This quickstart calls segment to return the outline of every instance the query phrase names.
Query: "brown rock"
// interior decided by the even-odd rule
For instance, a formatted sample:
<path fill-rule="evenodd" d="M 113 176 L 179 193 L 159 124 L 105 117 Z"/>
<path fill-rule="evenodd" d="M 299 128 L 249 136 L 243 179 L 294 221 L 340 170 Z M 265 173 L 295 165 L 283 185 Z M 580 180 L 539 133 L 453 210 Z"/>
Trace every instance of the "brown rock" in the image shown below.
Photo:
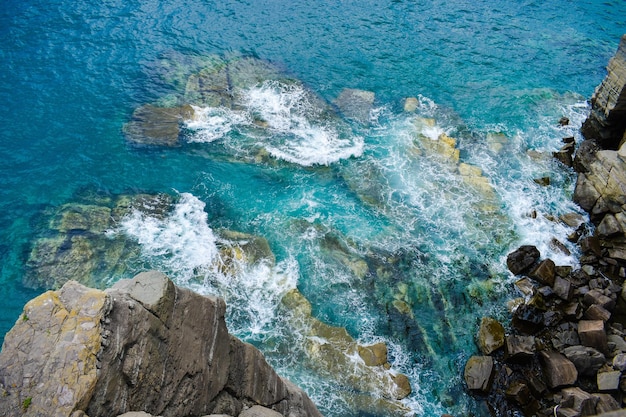
<path fill-rule="evenodd" d="M 522 273 L 530 268 L 534 263 L 538 261 L 540 254 L 536 247 L 529 245 L 525 245 L 527 246 L 522 246 L 507 256 L 507 266 L 512 273 L 516 275 Z"/>
<path fill-rule="evenodd" d="M 620 406 L 619 404 L 612 395 L 606 394 L 596 393 L 598 394 L 593 394 L 598 398 L 598 402 L 596 405 L 596 413 L 599 414 L 606 413 L 612 411 L 619 410 Z M 626 410 L 624 410 L 624 415 L 626 415 Z"/>
<path fill-rule="evenodd" d="M 622 39 L 615 54 L 608 64 L 606 77 L 596 89 L 591 100 L 592 108 L 588 117 L 581 128 L 581 132 L 588 139 L 594 139 L 602 146 L 609 149 L 617 149 L 624 134 L 626 115 L 626 75 L 626 34 Z"/>
<path fill-rule="evenodd" d="M 553 286 L 556 274 L 555 269 L 555 265 L 553 261 L 549 259 L 545 259 L 545 260 L 539 263 L 529 274 L 530 277 L 546 285 Z"/>
<path fill-rule="evenodd" d="M 610 312 L 601 306 L 596 304 L 592 304 L 585 312 L 584 315 L 586 319 L 591 320 L 601 320 L 606 323 L 611 317 L 611 312 Z"/>
<path fill-rule="evenodd" d="M 606 214 L 598 226 L 596 230 L 596 235 L 602 238 L 608 238 L 624 233 L 619 223 L 614 215 L 610 214 Z"/>
<path fill-rule="evenodd" d="M 583 345 L 592 347 L 602 352 L 606 352 L 607 348 L 607 338 L 604 327 L 604 322 L 601 320 L 580 320 L 578 326 L 578 332 L 581 342 Z"/>
<path fill-rule="evenodd" d="M 530 360 L 536 351 L 536 345 L 535 336 L 530 336 L 510 335 L 506 337 L 505 348 L 505 357 L 508 362 L 521 362 Z"/>
<path fill-rule="evenodd" d="M 286 415 L 301 416 L 321 416 L 306 394 L 277 375 L 257 349 L 229 335 L 224 321 L 225 305 L 222 299 L 201 296 L 189 290 L 177 287 L 163 274 L 152 271 L 138 275 L 132 280 L 122 280 L 107 291 L 92 290 L 73 282 L 66 283 L 60 291 L 47 293 L 27 304 L 25 311 L 27 319 L 19 321 L 7 335 L 0 357 L 0 383 L 5 386 L 8 395 L 0 397 L 0 408 L 6 417 L 21 416 L 23 411 L 18 399 L 30 397 L 29 414 L 68 416 L 79 411 L 92 417 L 116 416 L 132 410 L 144 410 L 153 415 L 206 415 L 213 412 L 238 415 L 244 405 L 264 405 Z"/>
<path fill-rule="evenodd" d="M 560 276 L 556 276 L 553 284 L 552 289 L 555 295 L 562 299 L 569 302 L 572 298 L 574 289 L 571 283 L 568 279 L 562 278 Z"/>
<path fill-rule="evenodd" d="M 586 211 L 590 212 L 596 204 L 601 195 L 591 182 L 587 179 L 586 174 L 580 173 L 578 177 L 573 197 L 573 201 Z"/>
<path fill-rule="evenodd" d="M 606 362 L 605 356 L 600 352 L 592 347 L 577 345 L 575 346 L 571 346 L 563 349 L 563 353 L 575 366 L 580 376 L 594 376 L 597 372 Z"/>
<path fill-rule="evenodd" d="M 507 388 L 505 392 L 505 396 L 509 399 L 517 403 L 518 405 L 523 406 L 529 403 L 532 399 L 532 395 L 528 386 L 524 383 L 520 381 L 515 381 Z"/>
<path fill-rule="evenodd" d="M 573 385 L 576 381 L 578 377 L 578 373 L 574 364 L 563 355 L 554 351 L 540 351 L 539 356 L 544 377 L 549 387 L 552 389 L 564 386 Z"/>
<path fill-rule="evenodd" d="M 367 366 L 381 366 L 387 363 L 387 347 L 385 343 L 378 343 L 371 345 L 367 346 L 363 346 L 359 345 L 358 350 L 359 355 L 364 361 Z"/>
<path fill-rule="evenodd" d="M 504 345 L 504 340 L 505 334 L 504 327 L 496 320 L 490 317 L 483 317 L 480 326 L 478 334 L 478 344 L 483 354 L 488 355 L 490 354 Z"/>
<path fill-rule="evenodd" d="M 493 378 L 493 373 L 494 361 L 492 357 L 488 356 L 472 356 L 466 364 L 464 374 L 465 381 L 469 389 L 484 392 L 488 392 L 490 388 Z"/>
<path fill-rule="evenodd" d="M 588 292 L 584 295 L 583 302 L 588 306 L 596 304 L 596 305 L 600 306 L 609 311 L 613 310 L 615 306 L 615 301 L 605 295 L 598 289 L 593 289 Z"/>
<path fill-rule="evenodd" d="M 580 416 L 591 416 L 595 414 L 595 409 L 598 399 L 596 396 L 592 395 L 578 387 L 564 388 L 561 392 L 562 397 L 561 406 L 565 408 L 570 408 L 576 410 Z"/>

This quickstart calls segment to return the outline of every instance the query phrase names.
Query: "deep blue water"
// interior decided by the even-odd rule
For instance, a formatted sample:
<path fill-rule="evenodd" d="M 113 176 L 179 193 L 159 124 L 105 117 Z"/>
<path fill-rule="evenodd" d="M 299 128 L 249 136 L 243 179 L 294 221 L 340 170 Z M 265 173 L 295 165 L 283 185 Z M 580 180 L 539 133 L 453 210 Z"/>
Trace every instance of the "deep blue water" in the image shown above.
<path fill-rule="evenodd" d="M 267 238 L 286 281 L 270 270 L 220 286 L 205 282 L 202 290 L 225 296 L 230 305 L 229 325 L 238 335 L 260 347 L 279 370 L 307 389 L 326 415 L 357 415 L 357 408 L 344 395 L 331 396 L 332 377 L 298 365 L 303 350 L 278 330 L 281 324 L 276 300 L 295 284 L 312 303 L 314 316 L 327 323 L 346 327 L 353 337 L 364 342 L 383 340 L 390 345 L 392 367 L 409 375 L 415 392 L 404 404 L 416 413 L 427 415 L 471 409 L 476 405 L 461 391 L 459 374 L 466 358 L 476 349 L 472 342 L 478 318 L 488 313 L 505 318 L 504 301 L 512 296 L 502 256 L 521 243 L 539 244 L 543 254 L 573 265 L 576 259 L 552 252 L 548 243 L 553 236 L 564 242 L 568 229 L 542 217 L 529 219 L 529 211 L 555 216 L 578 209 L 570 201 L 573 173 L 549 160 L 528 158 L 527 149 L 550 153 L 561 146 L 561 137 L 575 135 L 587 111 L 585 102 L 605 75 L 605 67 L 626 28 L 626 4 L 622 1 L 386 1 L 256 2 L 44 1 L 4 1 L 0 14 L 0 266 L 4 302 L 0 306 L 0 335 L 4 335 L 16 320 L 24 303 L 40 292 L 23 288 L 21 278 L 34 238 L 46 233 L 37 219 L 45 210 L 71 201 L 78 191 L 89 187 L 111 194 L 142 191 L 190 194 L 189 206 L 209 216 L 183 227 L 200 229 L 190 240 L 204 236 L 202 227 L 225 227 Z M 159 78 L 165 64 L 215 54 L 250 55 L 273 63 L 330 102 L 345 88 L 356 88 L 376 93 L 374 119 L 369 127 L 354 126 L 352 141 L 362 141 L 361 151 L 320 165 L 280 160 L 270 164 L 236 161 L 238 145 L 230 135 L 210 143 L 190 143 L 174 149 L 135 148 L 127 144 L 121 130 L 137 106 L 158 100 L 175 89 Z M 436 119 L 435 132 L 455 137 L 460 161 L 480 168 L 495 193 L 495 211 L 478 209 L 484 196 L 465 186 L 455 171 L 423 154 L 412 154 L 412 139 L 416 134 L 433 135 L 429 126 L 416 126 L 402 110 L 403 99 L 420 96 L 419 115 Z M 322 249 L 332 235 L 368 259 L 404 254 L 392 282 L 360 281 Z M 145 264 L 164 269 L 181 283 L 189 282 L 182 272 L 195 246 L 175 239 L 162 245 L 180 256 L 163 260 L 145 244 Z M 430 349 L 399 332 L 387 315 L 390 304 L 404 290 L 411 312 L 406 320 L 422 329 Z M 489 134 L 497 131 L 507 138 L 502 152 L 489 147 Z M 319 149 L 306 149 L 296 157 L 315 161 Z M 531 180 L 550 175 L 552 186 L 540 187 Z M 556 123 L 563 114 L 572 120 L 572 126 L 561 128 Z M 251 307 L 250 298 L 268 301 Z M 213 157 L 222 151 L 232 158 Z"/>

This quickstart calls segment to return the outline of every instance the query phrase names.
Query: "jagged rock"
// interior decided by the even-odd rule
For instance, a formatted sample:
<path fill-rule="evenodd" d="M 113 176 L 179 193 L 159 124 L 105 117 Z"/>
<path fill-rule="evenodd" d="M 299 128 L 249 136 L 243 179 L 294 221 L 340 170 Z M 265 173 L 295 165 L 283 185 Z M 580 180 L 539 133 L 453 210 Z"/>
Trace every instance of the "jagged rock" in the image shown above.
<path fill-rule="evenodd" d="M 605 322 L 605 323 L 609 320 L 611 316 L 611 312 L 607 310 L 603 307 L 597 304 L 593 304 L 584 312 L 584 317 L 589 320 L 601 320 Z"/>
<path fill-rule="evenodd" d="M 613 368 L 620 371 L 626 371 L 626 354 L 624 353 L 617 353 L 619 354 L 615 355 L 612 361 Z"/>
<path fill-rule="evenodd" d="M 31 398 L 30 410 L 40 410 L 43 415 L 70 416 L 73 411 L 81 410 L 91 417 L 118 415 L 133 410 L 143 410 L 154 415 L 203 415 L 214 413 L 239 414 L 244 404 L 268 407 L 284 415 L 305 416 L 320 415 L 306 394 L 278 376 L 255 348 L 229 335 L 224 321 L 225 305 L 221 299 L 201 296 L 189 290 L 177 287 L 163 274 L 153 271 L 137 275 L 133 280 L 122 280 L 107 291 L 93 290 L 71 281 L 56 292 L 48 292 L 26 304 L 22 318 L 7 335 L 0 357 L 0 383 L 6 387 L 8 395 L 0 397 L 0 408 L 6 411 L 6 416 L 22 416 L 21 400 Z"/>
<path fill-rule="evenodd" d="M 586 346 L 579 345 L 575 346 L 571 346 L 563 349 L 563 353 L 575 366 L 580 376 L 591 376 L 596 375 L 597 371 L 605 364 L 606 360 L 605 355 L 593 348 Z"/>
<path fill-rule="evenodd" d="M 553 284 L 552 289 L 555 295 L 562 299 L 569 302 L 572 298 L 574 289 L 571 283 L 568 279 L 562 278 L 560 276 L 556 276 Z"/>
<path fill-rule="evenodd" d="M 530 271 L 529 276 L 543 284 L 550 286 L 554 284 L 555 277 L 556 275 L 554 262 L 550 259 L 546 259 L 541 262 L 534 268 Z"/>
<path fill-rule="evenodd" d="M 584 217 L 580 214 L 573 212 L 569 213 L 567 213 L 560 216 L 559 217 L 560 220 L 565 224 L 571 227 L 576 229 L 586 222 L 585 221 Z"/>
<path fill-rule="evenodd" d="M 483 317 L 479 328 L 478 337 L 478 344 L 483 354 L 488 355 L 490 354 L 504 345 L 504 339 L 505 335 L 504 326 L 496 320 L 490 317 Z"/>
<path fill-rule="evenodd" d="M 587 139 L 596 139 L 604 148 L 617 149 L 623 136 L 626 123 L 626 35 L 624 35 L 615 54 L 608 64 L 606 77 L 597 88 L 591 99 L 592 109 L 587 119 L 580 130 Z"/>
<path fill-rule="evenodd" d="M 591 212 L 593 208 L 601 197 L 601 193 L 595 188 L 592 182 L 588 180 L 586 174 L 582 173 L 579 173 L 573 197 L 573 201 L 586 211 Z"/>
<path fill-rule="evenodd" d="M 593 394 L 598 398 L 598 402 L 596 405 L 596 413 L 598 414 L 605 413 L 611 411 L 620 410 L 620 405 L 615 399 L 612 395 L 606 394 L 596 393 L 598 394 Z"/>
<path fill-rule="evenodd" d="M 562 354 L 558 352 L 544 350 L 539 353 L 540 360 L 544 377 L 549 387 L 552 389 L 564 386 L 573 385 L 576 381 L 578 377 L 578 373 L 574 364 Z"/>
<path fill-rule="evenodd" d="M 523 333 L 532 334 L 540 330 L 544 324 L 544 315 L 542 309 L 529 304 L 523 304 L 517 307 L 513 313 L 512 324 L 516 329 Z"/>
<path fill-rule="evenodd" d="M 493 378 L 493 373 L 494 361 L 492 357 L 488 356 L 472 356 L 465 365 L 464 378 L 467 385 L 470 390 L 475 390 L 483 392 L 488 392 L 490 388 Z"/>
<path fill-rule="evenodd" d="M 584 416 L 593 416 L 596 412 L 596 405 L 598 401 L 597 397 L 577 387 L 572 387 L 570 388 L 566 388 L 561 391 L 561 394 L 563 398 L 560 405 L 565 408 L 569 408 L 577 411 L 581 417 Z"/>
<path fill-rule="evenodd" d="M 506 337 L 505 348 L 505 357 L 508 362 L 522 362 L 531 359 L 536 350 L 536 341 L 534 336 L 529 336 L 509 335 Z"/>
<path fill-rule="evenodd" d="M 515 285 L 518 290 L 525 296 L 531 296 L 533 295 L 535 291 L 535 287 L 531 280 L 527 277 L 524 277 L 519 280 L 515 282 Z"/>
<path fill-rule="evenodd" d="M 601 238 L 606 238 L 621 234 L 623 231 L 620 224 L 617 220 L 616 217 L 611 214 L 606 214 L 598 226 L 596 230 L 596 234 Z"/>
<path fill-rule="evenodd" d="M 595 348 L 602 352 L 606 352 L 607 348 L 607 338 L 604 326 L 604 322 L 601 320 L 581 320 L 578 325 L 578 332 L 582 345 L 589 346 Z"/>
<path fill-rule="evenodd" d="M 537 262 L 540 257 L 540 253 L 535 246 L 525 245 L 510 253 L 507 257 L 507 266 L 511 272 L 515 275 L 521 274 L 529 269 L 533 265 Z"/>
<path fill-rule="evenodd" d="M 367 366 L 384 366 L 387 362 L 387 346 L 383 343 L 376 343 L 376 344 L 367 346 L 363 346 L 359 345 L 358 350 L 359 355 L 364 361 Z"/>
<path fill-rule="evenodd" d="M 594 289 L 587 292 L 584 296 L 583 301 L 587 306 L 595 304 L 600 306 L 604 308 L 609 311 L 613 310 L 615 306 L 615 301 L 605 295 L 601 291 Z"/>
<path fill-rule="evenodd" d="M 532 395 L 528 386 L 524 383 L 520 381 L 515 381 L 505 392 L 505 396 L 509 399 L 515 401 L 518 405 L 523 406 L 529 403 L 532 399 Z"/>

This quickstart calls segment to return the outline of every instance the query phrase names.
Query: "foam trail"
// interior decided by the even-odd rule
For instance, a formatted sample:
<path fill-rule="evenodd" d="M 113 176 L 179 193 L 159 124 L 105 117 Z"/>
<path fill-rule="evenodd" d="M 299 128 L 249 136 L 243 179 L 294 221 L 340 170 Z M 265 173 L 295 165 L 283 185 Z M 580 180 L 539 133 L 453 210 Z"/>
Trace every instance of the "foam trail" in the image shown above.
<path fill-rule="evenodd" d="M 152 258 L 158 258 L 160 263 L 170 271 L 179 271 L 178 275 L 187 280 L 200 270 L 205 269 L 216 261 L 219 255 L 216 243 L 216 238 L 212 230 L 207 223 L 207 215 L 204 211 L 205 203 L 189 193 L 181 193 L 180 198 L 173 211 L 168 217 L 162 219 L 146 215 L 136 209 L 128 216 L 122 220 L 120 227 L 123 232 L 136 240 L 141 246 L 144 253 Z"/>
<path fill-rule="evenodd" d="M 185 121 L 185 127 L 195 132 L 188 139 L 189 142 L 207 143 L 222 139 L 232 131 L 242 126 L 248 125 L 252 122 L 247 112 L 235 111 L 222 107 L 204 107 L 192 106 L 194 110 L 194 118 Z"/>
<path fill-rule="evenodd" d="M 272 156 L 281 159 L 304 166 L 319 165 L 328 165 L 342 159 L 361 156 L 364 145 L 363 138 L 345 132 L 333 123 L 338 124 L 340 120 L 322 120 L 324 110 L 316 100 L 300 84 L 289 84 L 272 81 L 267 81 L 259 86 L 245 91 L 242 98 L 244 104 L 253 114 L 257 115 L 266 122 L 272 134 L 263 144 Z"/>

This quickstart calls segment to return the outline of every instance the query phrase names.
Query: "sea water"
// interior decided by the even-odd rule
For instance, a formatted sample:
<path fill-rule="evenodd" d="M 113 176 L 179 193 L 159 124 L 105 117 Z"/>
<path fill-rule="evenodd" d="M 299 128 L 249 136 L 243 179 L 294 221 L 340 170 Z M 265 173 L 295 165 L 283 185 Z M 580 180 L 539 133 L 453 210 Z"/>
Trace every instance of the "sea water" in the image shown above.
<path fill-rule="evenodd" d="M 304 330 L 286 319 L 280 300 L 295 287 L 311 302 L 313 316 L 329 325 L 343 327 L 360 343 L 386 342 L 392 370 L 408 375 L 414 392 L 402 404 L 415 415 L 485 413 L 462 389 L 461 373 L 466 359 L 477 350 L 474 340 L 480 316 L 491 315 L 507 322 L 506 301 L 516 296 L 503 260 L 508 252 L 522 244 L 533 244 L 560 265 L 576 265 L 576 247 L 566 240 L 572 229 L 555 220 L 562 214 L 583 212 L 570 201 L 576 174 L 549 157 L 569 135 L 581 142 L 578 130 L 588 111 L 587 99 L 605 75 L 605 67 L 626 28 L 626 3 L 619 1 L 554 2 L 389 1 L 252 2 L 50 1 L 5 1 L 0 12 L 0 158 L 1 281 L 4 301 L 0 307 L 0 334 L 4 335 L 16 321 L 25 302 L 42 291 L 24 288 L 22 278 L 33 241 L 47 233 L 41 214 L 70 201 L 82 189 L 113 195 L 132 192 L 163 192 L 176 196 L 175 208 L 163 219 L 135 212 L 107 233 L 128 236 L 141 246 L 141 268 L 129 268 L 126 277 L 142 268 L 160 268 L 180 284 L 227 299 L 227 321 L 231 332 L 261 349 L 275 369 L 304 388 L 327 416 L 383 414 L 358 404 L 363 394 L 342 386 L 341 377 L 306 363 Z M 215 55 L 252 56 L 272 63 L 301 84 L 261 83 L 245 91 L 242 108 L 196 107 L 197 118 L 186 122 L 186 141 L 178 148 L 133 147 L 126 143 L 122 129 L 136 107 L 166 99 L 174 87 L 161 76 Z M 266 238 L 274 258 L 225 274 L 219 269 L 218 228 Z M 346 88 L 372 91 L 376 98 L 366 123 L 317 117 L 306 90 L 331 103 Z M 402 111 L 407 96 L 419 99 L 414 113 Z M 268 152 L 260 161 L 250 157 L 260 146 Z M 253 128 L 256 117 L 268 123 L 261 133 Z M 549 186 L 538 185 L 534 179 L 550 177 Z M 450 138 L 454 146 L 441 148 L 442 138 Z M 431 147 L 452 152 L 452 161 Z M 563 115 L 571 120 L 567 127 L 557 124 Z"/>

